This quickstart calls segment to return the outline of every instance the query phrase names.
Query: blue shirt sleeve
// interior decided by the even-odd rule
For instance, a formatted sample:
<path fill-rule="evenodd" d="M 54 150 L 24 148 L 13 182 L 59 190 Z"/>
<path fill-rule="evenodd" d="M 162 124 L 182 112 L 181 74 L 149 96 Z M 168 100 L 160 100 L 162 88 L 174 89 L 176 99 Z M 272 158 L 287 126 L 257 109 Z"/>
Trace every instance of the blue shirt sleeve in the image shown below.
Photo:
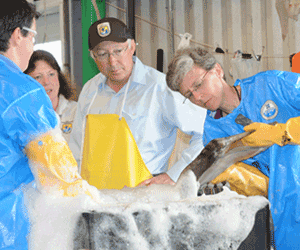
<path fill-rule="evenodd" d="M 5 132 L 9 138 L 22 147 L 25 147 L 27 144 L 29 142 L 37 136 L 46 132 L 52 129 L 58 125 L 58 121 L 57 116 L 55 112 L 52 107 L 51 101 L 44 91 L 43 87 L 39 87 L 34 89 L 19 97 L 10 104 L 2 114 L 3 127 Z"/>

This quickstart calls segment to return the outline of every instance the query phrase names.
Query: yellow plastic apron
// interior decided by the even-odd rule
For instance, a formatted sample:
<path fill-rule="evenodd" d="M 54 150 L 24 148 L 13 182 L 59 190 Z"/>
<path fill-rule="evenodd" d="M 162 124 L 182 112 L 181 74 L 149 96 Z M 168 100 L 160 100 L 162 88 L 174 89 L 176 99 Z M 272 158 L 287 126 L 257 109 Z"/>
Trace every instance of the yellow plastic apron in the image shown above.
<path fill-rule="evenodd" d="M 87 111 L 85 133 L 82 153 L 81 176 L 90 184 L 100 189 L 121 189 L 125 186 L 130 187 L 134 187 L 143 181 L 152 177 L 141 156 L 134 138 L 126 121 L 122 116 L 122 114 L 130 84 L 134 73 L 132 73 L 124 92 L 124 96 L 119 115 L 115 114 L 88 114 L 91 107 L 98 92 L 96 92 Z"/>
<path fill-rule="evenodd" d="M 124 117 L 120 120 L 118 115 L 114 114 L 89 114 L 87 117 L 85 133 L 81 171 L 82 178 L 88 181 L 88 183 L 100 189 L 121 189 L 125 186 L 130 187 L 134 187 L 143 181 L 152 177 L 141 156 L 136 143 L 128 125 Z"/>

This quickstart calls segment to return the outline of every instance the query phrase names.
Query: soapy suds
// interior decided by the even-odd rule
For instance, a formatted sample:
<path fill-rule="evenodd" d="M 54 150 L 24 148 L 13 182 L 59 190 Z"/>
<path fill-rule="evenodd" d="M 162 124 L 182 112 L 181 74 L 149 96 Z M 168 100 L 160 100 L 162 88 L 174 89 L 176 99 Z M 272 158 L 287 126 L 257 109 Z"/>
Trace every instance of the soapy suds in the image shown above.
<path fill-rule="evenodd" d="M 225 188 L 223 192 L 215 195 L 205 196 L 177 200 L 167 199 L 165 186 L 157 186 L 156 191 L 150 194 L 146 201 L 136 193 L 134 199 L 126 201 L 125 197 L 130 197 L 130 191 L 123 193 L 117 190 L 111 191 L 100 190 L 98 203 L 94 201 L 88 196 L 83 194 L 79 196 L 71 198 L 52 196 L 47 193 L 42 193 L 31 183 L 25 190 L 26 203 L 31 223 L 31 230 L 29 236 L 29 250 L 74 250 L 76 245 L 75 235 L 79 233 L 77 223 L 83 213 L 93 213 L 97 219 L 93 226 L 97 237 L 93 240 L 97 249 L 127 249 L 133 250 L 137 249 L 177 249 L 179 242 L 183 246 L 194 246 L 186 249 L 208 249 L 237 249 L 238 245 L 246 238 L 253 226 L 256 212 L 268 204 L 268 200 L 261 196 L 249 197 L 242 196 Z M 155 201 L 156 192 L 164 193 L 164 202 L 161 196 Z M 198 233 L 201 233 L 201 241 L 199 241 Z M 111 234 L 116 234 L 112 239 Z"/>

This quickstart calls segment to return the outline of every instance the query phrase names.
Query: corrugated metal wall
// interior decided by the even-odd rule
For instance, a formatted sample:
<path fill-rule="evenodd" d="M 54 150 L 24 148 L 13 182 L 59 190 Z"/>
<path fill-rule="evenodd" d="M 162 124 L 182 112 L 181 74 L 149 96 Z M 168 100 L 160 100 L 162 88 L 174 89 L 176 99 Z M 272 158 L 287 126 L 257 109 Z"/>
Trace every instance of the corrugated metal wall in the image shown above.
<path fill-rule="evenodd" d="M 192 44 L 198 44 L 208 49 L 210 52 L 215 53 L 215 48 L 220 47 L 225 53 L 215 55 L 224 68 L 227 79 L 229 83 L 233 84 L 232 69 L 232 60 L 235 51 L 240 50 L 244 53 L 263 55 L 260 62 L 261 70 L 275 69 L 282 70 L 290 70 L 289 61 L 289 55 L 296 52 L 300 51 L 300 22 L 288 17 L 286 26 L 288 33 L 283 41 L 282 32 L 279 16 L 275 4 L 286 0 L 166 0 L 135 0 L 136 26 L 136 41 L 138 44 L 136 53 L 139 58 L 146 64 L 156 68 L 156 54 L 158 49 L 163 49 L 164 53 L 164 72 L 166 72 L 168 63 L 171 59 L 173 55 L 172 47 L 172 28 L 174 28 L 174 47 L 176 49 L 180 41 L 180 34 L 187 32 L 193 35 L 192 40 Z M 106 0 L 106 16 L 110 16 L 120 18 L 126 23 L 127 15 L 126 16 L 127 0 Z M 172 15 L 173 17 L 173 27 L 172 24 Z M 174 1 L 174 5 L 170 4 Z"/>

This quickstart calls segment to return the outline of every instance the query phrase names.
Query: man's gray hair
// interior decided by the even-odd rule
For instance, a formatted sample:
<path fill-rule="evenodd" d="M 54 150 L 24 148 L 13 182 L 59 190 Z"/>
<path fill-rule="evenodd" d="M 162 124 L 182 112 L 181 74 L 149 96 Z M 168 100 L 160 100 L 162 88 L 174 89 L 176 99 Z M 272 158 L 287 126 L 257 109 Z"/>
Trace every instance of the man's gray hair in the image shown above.
<path fill-rule="evenodd" d="M 128 49 L 131 49 L 131 40 L 133 39 L 127 39 L 128 47 Z"/>
<path fill-rule="evenodd" d="M 179 93 L 181 83 L 188 72 L 192 69 L 194 65 L 207 71 L 211 70 L 217 62 L 215 58 L 208 51 L 203 49 L 199 47 L 191 47 L 180 49 L 176 52 L 174 57 L 168 67 L 168 71 L 166 77 L 168 87 L 174 91 L 178 91 Z"/>

